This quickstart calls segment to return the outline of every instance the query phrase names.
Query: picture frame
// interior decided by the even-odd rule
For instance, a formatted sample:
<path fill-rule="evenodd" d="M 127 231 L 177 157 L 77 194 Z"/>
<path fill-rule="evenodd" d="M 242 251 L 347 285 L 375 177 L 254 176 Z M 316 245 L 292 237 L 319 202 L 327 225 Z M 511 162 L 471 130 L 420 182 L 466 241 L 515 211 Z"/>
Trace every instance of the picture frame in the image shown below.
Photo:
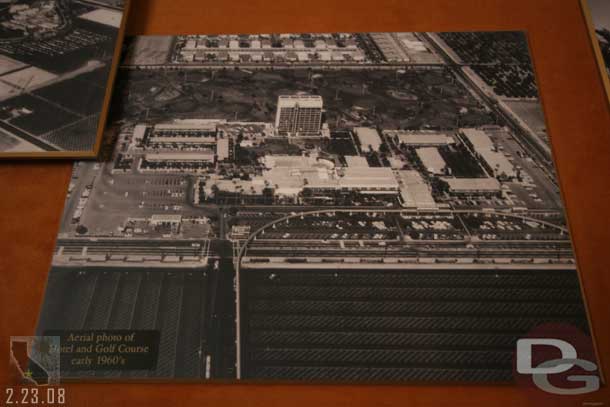
<path fill-rule="evenodd" d="M 601 79 L 604 85 L 607 97 L 610 103 L 610 60 L 606 61 L 604 55 L 601 43 L 595 21 L 595 14 L 607 14 L 607 19 L 610 19 L 610 3 L 606 2 L 605 9 L 602 1 L 596 0 L 596 3 L 592 5 L 590 0 L 580 0 L 581 7 L 584 18 L 588 27 L 591 43 L 597 62 Z M 604 27 L 608 32 L 608 38 L 610 39 L 610 23 L 609 25 Z M 609 44 L 610 40 L 606 40 Z"/>
<path fill-rule="evenodd" d="M 120 58 L 128 13 L 132 0 L 110 0 L 102 3 L 69 3 L 69 8 L 63 4 L 51 2 L 34 17 L 29 13 L 33 7 L 43 7 L 35 3 L 6 6 L 3 11 L 11 18 L 3 22 L 0 28 L 0 81 L 0 160 L 13 159 L 64 159 L 69 158 L 92 159 L 97 157 L 100 149 Z M 24 43 L 17 43 L 11 40 L 10 35 L 20 35 L 28 40 Z M 51 55 L 40 50 L 35 42 L 42 42 Z M 32 30 L 36 26 L 45 26 L 39 30 Z"/>

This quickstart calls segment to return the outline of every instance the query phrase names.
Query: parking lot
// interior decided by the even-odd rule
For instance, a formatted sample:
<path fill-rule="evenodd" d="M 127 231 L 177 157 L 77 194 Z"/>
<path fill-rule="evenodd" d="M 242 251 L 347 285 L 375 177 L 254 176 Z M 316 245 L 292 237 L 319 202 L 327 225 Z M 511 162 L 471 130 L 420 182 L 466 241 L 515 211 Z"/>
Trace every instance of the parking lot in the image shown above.
<path fill-rule="evenodd" d="M 315 269 L 302 270 L 296 267 L 283 269 L 244 270 L 241 274 L 242 300 L 241 330 L 246 334 L 242 339 L 245 362 L 241 369 L 245 379 L 306 380 L 312 379 L 348 381 L 369 380 L 502 381 L 511 379 L 514 341 L 542 321 L 566 321 L 579 327 L 586 327 L 586 318 L 581 300 L 576 272 L 567 270 L 551 272 L 541 271 L 490 270 L 462 271 L 453 269 L 418 272 L 413 270 Z"/>
<path fill-rule="evenodd" d="M 82 173 L 94 185 L 80 219 L 80 224 L 87 228 L 89 235 L 120 235 L 130 218 L 141 219 L 146 219 L 154 215 L 163 214 L 167 215 L 174 214 L 182 215 L 183 219 L 201 219 L 216 216 L 216 210 L 212 208 L 197 208 L 192 205 L 190 190 L 191 186 L 187 177 L 179 175 L 144 175 L 135 173 L 115 174 L 111 173 L 109 164 L 81 163 L 75 175 L 77 182 Z M 212 223 L 203 225 L 197 221 L 189 223 L 185 221 L 181 231 L 188 237 L 196 237 L 200 234 L 206 237 L 214 235 L 218 225 Z M 70 200 L 78 201 L 81 197 L 75 194 Z M 155 235 L 154 230 L 150 228 L 149 233 Z M 160 230 L 159 235 L 165 234 Z"/>
<path fill-rule="evenodd" d="M 272 241 L 296 241 L 339 242 L 381 242 L 453 241 L 457 242 L 486 241 L 510 242 L 523 241 L 569 241 L 563 219 L 559 214 L 548 213 L 534 218 L 474 211 L 467 213 L 444 214 L 440 213 L 417 214 L 404 212 L 400 213 L 355 212 L 351 213 L 335 211 L 320 214 L 297 216 L 269 227 L 257 237 L 257 240 Z M 230 226 L 249 226 L 252 232 L 275 220 L 288 215 L 288 213 L 259 213 L 238 212 L 229 222 Z"/>

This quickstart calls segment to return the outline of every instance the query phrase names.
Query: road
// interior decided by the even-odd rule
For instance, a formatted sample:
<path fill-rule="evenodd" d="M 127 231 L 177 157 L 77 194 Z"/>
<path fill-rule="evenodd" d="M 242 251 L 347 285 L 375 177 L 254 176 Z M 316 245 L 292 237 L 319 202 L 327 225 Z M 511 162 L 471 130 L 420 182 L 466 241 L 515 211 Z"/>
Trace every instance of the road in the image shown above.
<path fill-rule="evenodd" d="M 208 332 L 208 353 L 213 355 L 211 362 L 211 373 L 213 378 L 222 379 L 234 378 L 236 348 L 235 350 L 234 331 L 236 293 L 233 287 L 234 277 L 234 270 L 232 258 L 232 247 L 231 242 L 224 240 L 215 240 L 212 245 L 212 251 L 215 257 L 212 261 L 212 265 L 210 273 L 210 299 L 207 318 L 209 322 Z"/>
<path fill-rule="evenodd" d="M 233 68 L 245 70 L 276 69 L 304 69 L 327 70 L 337 70 L 352 69 L 361 71 L 366 70 L 392 70 L 414 68 L 442 69 L 448 66 L 444 63 L 438 63 L 434 64 L 428 63 L 398 62 L 372 63 L 317 63 L 267 63 L 263 62 L 257 63 L 232 63 L 228 61 L 223 61 L 216 63 L 171 63 L 136 65 L 121 65 L 120 68 L 130 70 L 139 70 L 143 69 L 158 70 L 184 70 L 217 69 L 219 70 Z M 469 65 L 463 64 L 463 66 L 471 66 Z"/>
<path fill-rule="evenodd" d="M 72 223 L 72 217 L 76 209 L 80 199 L 87 186 L 88 185 L 92 185 L 96 178 L 97 171 L 94 169 L 95 165 L 93 162 L 78 162 L 78 168 L 75 173 L 76 178 L 71 178 L 70 182 L 75 185 L 65 203 L 60 233 L 69 233 L 74 231 L 75 227 Z"/>
<path fill-rule="evenodd" d="M 534 258 L 550 259 L 548 258 L 567 259 L 572 258 L 571 245 L 562 243 L 555 248 L 519 247 L 502 249 L 495 247 L 481 247 L 478 243 L 476 248 L 454 247 L 440 247 L 432 249 L 419 247 L 415 245 L 408 247 L 380 246 L 342 248 L 338 246 L 328 247 L 308 247 L 297 242 L 296 246 L 284 245 L 280 242 L 265 242 L 261 243 L 257 242 L 257 246 L 250 248 L 248 252 L 248 257 L 318 258 L 324 257 L 324 259 L 335 257 L 342 258 L 349 257 L 379 259 L 392 257 L 421 258 L 428 258 L 452 260 L 457 263 L 457 259 L 510 259 L 528 260 Z"/>

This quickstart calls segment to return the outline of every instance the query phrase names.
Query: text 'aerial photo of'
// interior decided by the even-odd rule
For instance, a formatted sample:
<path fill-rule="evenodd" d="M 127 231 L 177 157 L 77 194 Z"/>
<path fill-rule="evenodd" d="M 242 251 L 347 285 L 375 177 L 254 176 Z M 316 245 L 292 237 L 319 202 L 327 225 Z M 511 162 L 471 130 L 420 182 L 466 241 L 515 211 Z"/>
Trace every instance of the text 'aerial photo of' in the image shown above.
<path fill-rule="evenodd" d="M 343 382 L 512 382 L 514 342 L 542 323 L 564 323 L 589 333 L 567 224 L 525 33 L 513 32 L 412 33 L 414 32 L 156 36 L 129 38 L 118 78 L 101 161 L 75 163 L 38 327 L 39 334 L 60 330 L 150 330 L 160 332 L 155 368 L 131 370 L 79 369 L 62 365 L 62 376 L 78 379 L 237 380 Z"/>

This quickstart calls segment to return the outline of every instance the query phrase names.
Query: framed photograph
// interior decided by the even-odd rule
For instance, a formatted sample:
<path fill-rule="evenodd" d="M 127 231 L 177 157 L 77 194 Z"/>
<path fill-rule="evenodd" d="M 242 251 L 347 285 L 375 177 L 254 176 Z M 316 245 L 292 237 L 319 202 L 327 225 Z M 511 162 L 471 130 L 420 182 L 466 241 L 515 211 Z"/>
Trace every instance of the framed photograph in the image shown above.
<path fill-rule="evenodd" d="M 218 380 L 385 383 L 508 383 L 520 380 L 513 362 L 516 340 L 529 337 L 579 337 L 579 357 L 595 361 L 577 267 L 525 32 L 405 32 L 142 36 L 128 39 L 118 78 L 101 161 L 75 163 L 36 335 L 62 338 L 61 377 L 73 380 L 132 380 L 199 381 Z"/>
<path fill-rule="evenodd" d="M 0 2 L 0 158 L 77 158 L 96 157 L 99 150 L 122 42 L 129 0 L 15 0 Z"/>
<path fill-rule="evenodd" d="M 601 76 L 609 99 L 610 101 L 610 1 L 604 0 L 581 0 L 582 9 L 589 28 L 594 50 L 597 58 Z"/>

